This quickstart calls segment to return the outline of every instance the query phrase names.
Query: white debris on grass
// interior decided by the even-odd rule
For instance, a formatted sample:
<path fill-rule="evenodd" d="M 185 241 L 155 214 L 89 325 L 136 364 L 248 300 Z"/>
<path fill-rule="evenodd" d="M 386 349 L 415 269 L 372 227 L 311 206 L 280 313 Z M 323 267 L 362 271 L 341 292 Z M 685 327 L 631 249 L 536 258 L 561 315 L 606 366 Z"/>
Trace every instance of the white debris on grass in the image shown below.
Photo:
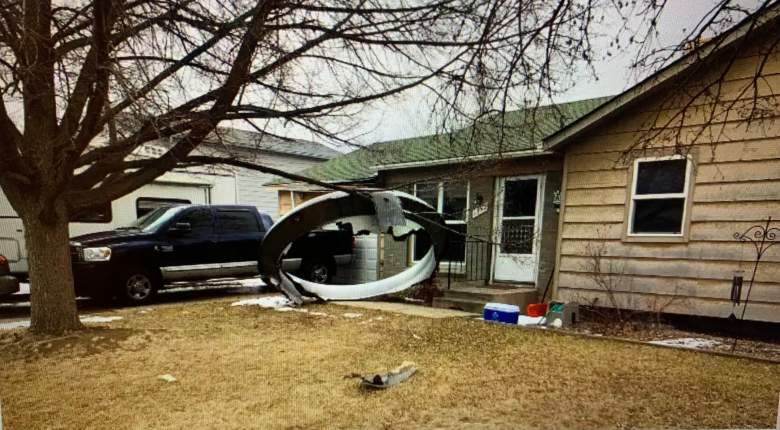
<path fill-rule="evenodd" d="M 80 317 L 81 323 L 106 323 L 124 319 L 119 316 L 95 316 L 85 315 Z M 21 328 L 30 328 L 30 320 L 19 320 L 17 321 L 12 321 L 8 322 L 0 323 L 0 330 L 9 330 Z"/>
<path fill-rule="evenodd" d="M 364 315 L 361 313 L 346 313 L 342 314 L 343 317 L 352 319 L 359 318 L 360 318 Z"/>
<path fill-rule="evenodd" d="M 267 296 L 242 300 L 232 303 L 231 306 L 259 306 L 265 308 L 273 309 L 290 308 L 291 301 L 282 295 L 274 295 L 272 296 Z"/>
<path fill-rule="evenodd" d="M 297 312 L 317 316 L 324 316 L 331 317 L 333 316 L 323 312 L 311 311 L 301 308 L 291 307 L 292 302 L 284 296 L 280 295 L 274 295 L 272 296 L 268 296 L 238 301 L 231 304 L 231 306 L 258 306 L 280 312 Z"/>
<path fill-rule="evenodd" d="M 668 346 L 680 348 L 695 349 L 709 349 L 717 346 L 721 344 L 720 342 L 710 339 L 702 338 L 678 338 L 674 339 L 670 339 L 656 340 L 647 342 L 651 344 Z"/>
<path fill-rule="evenodd" d="M 532 317 L 525 315 L 518 315 L 518 325 L 525 326 L 532 326 L 543 325 L 545 321 L 545 317 L 542 316 L 538 317 Z"/>
<path fill-rule="evenodd" d="M 167 374 L 162 375 L 158 376 L 158 379 L 162 380 L 169 383 L 177 381 L 177 380 L 173 375 Z"/>

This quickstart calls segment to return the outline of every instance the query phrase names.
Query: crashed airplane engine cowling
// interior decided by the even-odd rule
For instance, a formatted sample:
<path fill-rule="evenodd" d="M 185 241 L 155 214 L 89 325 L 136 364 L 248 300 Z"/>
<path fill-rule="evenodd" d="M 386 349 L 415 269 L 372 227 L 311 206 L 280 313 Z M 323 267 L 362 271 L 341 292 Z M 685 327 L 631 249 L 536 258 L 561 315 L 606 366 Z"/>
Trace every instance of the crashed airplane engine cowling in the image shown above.
<path fill-rule="evenodd" d="M 269 229 L 261 245 L 260 272 L 264 274 L 269 285 L 281 291 L 297 304 L 303 304 L 303 296 L 311 296 L 326 300 L 358 300 L 402 291 L 431 277 L 447 245 L 447 230 L 443 219 L 435 209 L 417 197 L 398 191 L 381 192 L 330 193 L 308 201 L 292 210 Z M 366 283 L 343 285 L 319 284 L 301 279 L 282 270 L 281 263 L 283 255 L 294 241 L 315 229 L 343 218 L 370 217 L 373 223 L 378 224 L 382 232 L 388 234 L 395 240 L 405 240 L 409 235 L 421 230 L 429 235 L 431 247 L 421 261 L 399 274 L 383 279 Z"/>

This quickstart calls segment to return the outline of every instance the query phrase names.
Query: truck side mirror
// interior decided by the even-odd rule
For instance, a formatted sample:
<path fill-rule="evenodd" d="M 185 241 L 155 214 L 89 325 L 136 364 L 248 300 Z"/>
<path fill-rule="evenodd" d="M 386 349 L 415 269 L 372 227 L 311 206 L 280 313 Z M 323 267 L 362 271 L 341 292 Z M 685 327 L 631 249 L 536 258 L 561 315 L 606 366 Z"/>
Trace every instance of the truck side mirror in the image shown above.
<path fill-rule="evenodd" d="M 181 234 L 191 232 L 192 228 L 191 229 L 191 224 L 186 222 L 176 222 L 168 231 L 171 233 L 177 234 Z"/>

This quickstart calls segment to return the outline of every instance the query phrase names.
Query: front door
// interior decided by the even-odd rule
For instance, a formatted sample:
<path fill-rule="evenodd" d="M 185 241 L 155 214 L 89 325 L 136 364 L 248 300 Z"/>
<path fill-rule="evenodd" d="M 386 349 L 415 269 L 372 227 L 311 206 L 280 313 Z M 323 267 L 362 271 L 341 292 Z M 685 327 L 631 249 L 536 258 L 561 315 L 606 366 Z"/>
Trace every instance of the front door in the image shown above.
<path fill-rule="evenodd" d="M 499 178 L 496 196 L 496 224 L 495 239 L 498 243 L 494 271 L 494 280 L 510 282 L 534 282 L 535 280 L 538 253 L 539 211 L 541 196 L 541 178 L 537 176 L 529 177 Z"/>

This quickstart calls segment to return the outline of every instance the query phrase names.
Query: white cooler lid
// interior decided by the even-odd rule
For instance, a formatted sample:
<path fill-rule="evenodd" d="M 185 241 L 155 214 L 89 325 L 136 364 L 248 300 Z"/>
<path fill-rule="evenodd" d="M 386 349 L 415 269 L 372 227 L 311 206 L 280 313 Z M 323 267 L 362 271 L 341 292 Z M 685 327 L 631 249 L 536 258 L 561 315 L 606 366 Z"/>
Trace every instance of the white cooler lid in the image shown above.
<path fill-rule="evenodd" d="M 506 312 L 518 312 L 518 314 L 520 310 L 519 306 L 501 303 L 487 303 L 484 307 L 485 310 L 490 310 Z"/>

